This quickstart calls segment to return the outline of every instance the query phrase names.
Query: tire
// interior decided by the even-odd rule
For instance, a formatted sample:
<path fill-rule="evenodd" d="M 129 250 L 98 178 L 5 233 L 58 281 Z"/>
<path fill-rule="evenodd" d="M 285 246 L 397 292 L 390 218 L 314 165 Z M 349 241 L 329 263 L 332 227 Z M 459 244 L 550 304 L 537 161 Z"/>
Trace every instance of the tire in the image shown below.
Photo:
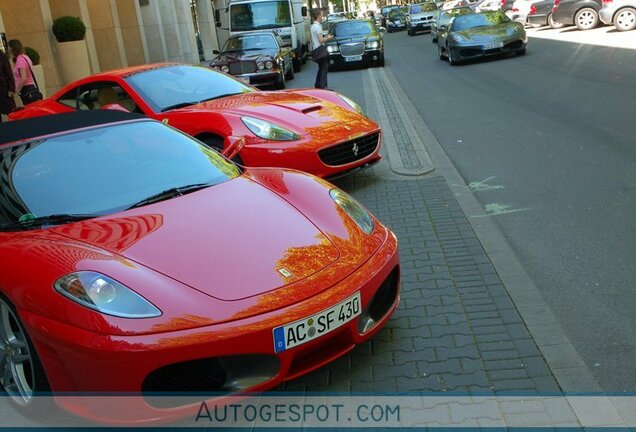
<path fill-rule="evenodd" d="M 285 79 L 288 81 L 293 80 L 295 76 L 294 73 L 293 66 L 292 64 L 289 68 L 289 70 L 285 75 Z"/>
<path fill-rule="evenodd" d="M 10 301 L 0 294 L 0 351 L 3 355 L 0 364 L 0 392 L 4 391 L 15 406 L 20 410 L 29 414 L 42 415 L 43 411 L 37 412 L 43 408 L 50 408 L 50 405 L 34 395 L 51 391 L 41 362 L 28 334 L 17 313 L 15 308 Z M 4 382 L 5 375 L 10 375 L 8 381 Z M 10 350 L 10 354 L 6 353 L 5 349 Z"/>
<path fill-rule="evenodd" d="M 636 29 L 636 9 L 627 7 L 621 9 L 616 12 L 613 19 L 613 23 L 615 27 L 618 31 L 628 31 Z"/>
<path fill-rule="evenodd" d="M 285 89 L 286 85 L 286 83 L 285 74 L 281 71 L 277 84 L 275 86 L 276 89 L 279 90 Z"/>
<path fill-rule="evenodd" d="M 564 27 L 564 24 L 560 23 L 558 23 L 553 20 L 552 13 L 550 13 L 547 18 L 547 22 L 551 29 L 559 29 Z"/>
<path fill-rule="evenodd" d="M 214 137 L 210 137 L 206 138 L 200 140 L 209 147 L 213 148 L 222 154 L 224 147 L 224 139 L 215 135 Z M 231 159 L 235 164 L 243 165 L 243 162 L 239 154 L 238 154 Z"/>
<path fill-rule="evenodd" d="M 458 65 L 458 61 L 454 59 L 453 58 L 452 52 L 447 46 L 446 48 L 448 61 L 451 66 L 455 66 Z"/>
<path fill-rule="evenodd" d="M 293 58 L 292 60 L 292 64 L 293 72 L 296 73 L 301 71 L 302 67 L 302 63 L 300 59 L 298 58 Z"/>
<path fill-rule="evenodd" d="M 414 34 L 411 29 L 408 29 L 407 32 L 409 36 L 413 36 Z"/>
<path fill-rule="evenodd" d="M 599 19 L 598 12 L 592 8 L 587 7 L 581 9 L 575 14 L 574 21 L 577 28 L 582 31 L 592 29 L 596 27 L 599 23 Z"/>
<path fill-rule="evenodd" d="M 385 59 L 383 53 L 377 63 L 377 66 L 380 67 L 384 67 L 385 65 Z"/>
<path fill-rule="evenodd" d="M 442 49 L 441 44 L 438 43 L 438 53 L 439 59 L 443 61 L 445 58 L 442 52 Z"/>

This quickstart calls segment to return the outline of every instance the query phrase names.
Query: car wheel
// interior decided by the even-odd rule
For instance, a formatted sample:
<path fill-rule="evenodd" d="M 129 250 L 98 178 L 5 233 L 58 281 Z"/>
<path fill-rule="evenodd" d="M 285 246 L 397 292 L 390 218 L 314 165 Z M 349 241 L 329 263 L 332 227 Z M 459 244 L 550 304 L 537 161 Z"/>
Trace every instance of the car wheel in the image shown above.
<path fill-rule="evenodd" d="M 451 66 L 455 66 L 458 64 L 457 60 L 453 58 L 452 50 L 447 46 L 446 48 L 447 58 L 448 56 L 448 61 Z"/>
<path fill-rule="evenodd" d="M 35 405 L 44 405 L 39 398 L 35 395 L 50 390 L 43 368 L 35 349 L 29 337 L 12 304 L 2 296 L 0 296 L 0 386 L 15 405 L 20 409 L 32 411 Z"/>
<path fill-rule="evenodd" d="M 613 23 L 617 30 L 622 31 L 627 31 L 636 29 L 636 10 L 628 7 L 619 10 L 614 16 Z"/>
<path fill-rule="evenodd" d="M 301 71 L 302 65 L 301 60 L 297 58 L 294 58 L 292 61 L 293 72 L 295 72 L 296 73 Z"/>
<path fill-rule="evenodd" d="M 553 29 L 559 29 L 564 27 L 564 24 L 555 22 L 553 19 L 552 13 L 550 13 L 547 18 L 548 25 Z"/>
<path fill-rule="evenodd" d="M 285 80 L 286 75 L 285 75 L 282 70 L 279 75 L 277 84 L 275 86 L 276 89 L 281 90 L 281 89 L 285 89 L 286 85 L 286 78 Z"/>
<path fill-rule="evenodd" d="M 438 43 L 438 55 L 440 60 L 444 60 L 445 58 L 442 51 L 442 47 L 441 44 Z"/>
<path fill-rule="evenodd" d="M 385 59 L 383 54 L 382 54 L 379 59 L 377 63 L 377 66 L 380 67 L 384 67 L 385 65 Z"/>
<path fill-rule="evenodd" d="M 222 154 L 224 147 L 224 139 L 215 135 L 214 137 L 210 137 L 202 139 L 198 138 L 209 147 L 213 148 Z M 230 159 L 237 164 L 242 165 L 244 164 L 239 154 Z"/>
<path fill-rule="evenodd" d="M 593 28 L 597 26 L 599 21 L 599 17 L 597 11 L 591 8 L 584 8 L 576 13 L 574 20 L 576 25 L 579 30 L 588 30 Z"/>
<path fill-rule="evenodd" d="M 285 76 L 285 78 L 287 81 L 295 79 L 294 78 L 294 74 L 293 65 L 290 65 L 289 69 Z"/>

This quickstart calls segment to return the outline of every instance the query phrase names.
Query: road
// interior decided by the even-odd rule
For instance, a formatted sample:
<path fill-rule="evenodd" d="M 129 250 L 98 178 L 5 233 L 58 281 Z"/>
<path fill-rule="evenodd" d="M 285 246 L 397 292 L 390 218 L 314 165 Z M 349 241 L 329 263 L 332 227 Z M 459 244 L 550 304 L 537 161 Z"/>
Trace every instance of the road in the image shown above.
<path fill-rule="evenodd" d="M 479 62 L 454 67 L 438 59 L 436 46 L 427 34 L 411 37 L 402 32 L 385 35 L 387 70 L 394 75 L 483 207 L 489 212 L 559 320 L 566 333 L 601 386 L 611 393 L 636 390 L 636 314 L 636 291 L 632 288 L 636 278 L 636 230 L 632 227 L 636 205 L 636 140 L 634 136 L 634 102 L 636 98 L 636 51 L 531 38 L 527 54 L 522 57 Z M 330 73 L 331 86 L 340 91 L 360 93 L 362 70 Z"/>

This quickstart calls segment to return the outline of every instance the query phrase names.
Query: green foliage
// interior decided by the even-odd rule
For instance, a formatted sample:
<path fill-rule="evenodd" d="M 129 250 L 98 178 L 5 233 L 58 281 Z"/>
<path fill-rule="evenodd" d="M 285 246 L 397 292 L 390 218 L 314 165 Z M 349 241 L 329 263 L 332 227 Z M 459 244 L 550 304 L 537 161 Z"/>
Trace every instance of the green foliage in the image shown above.
<path fill-rule="evenodd" d="M 58 42 L 65 42 L 83 40 L 86 32 L 86 27 L 79 17 L 63 16 L 54 20 L 52 30 Z"/>
<path fill-rule="evenodd" d="M 40 56 L 37 50 L 34 49 L 30 47 L 25 47 L 24 50 L 25 50 L 25 54 L 30 58 L 33 65 L 38 65 L 40 62 Z"/>

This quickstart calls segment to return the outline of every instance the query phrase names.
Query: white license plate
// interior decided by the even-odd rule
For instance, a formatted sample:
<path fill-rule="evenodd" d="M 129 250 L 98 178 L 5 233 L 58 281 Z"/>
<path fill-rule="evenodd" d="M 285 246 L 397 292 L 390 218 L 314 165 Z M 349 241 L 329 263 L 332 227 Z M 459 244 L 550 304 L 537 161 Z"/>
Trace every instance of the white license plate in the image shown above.
<path fill-rule="evenodd" d="M 359 56 L 352 56 L 344 57 L 344 60 L 347 62 L 361 61 L 362 59 L 362 55 L 357 55 Z"/>
<path fill-rule="evenodd" d="M 497 42 L 493 43 L 484 45 L 484 49 L 486 50 L 500 48 L 504 46 L 503 42 Z"/>
<path fill-rule="evenodd" d="M 328 309 L 308 317 L 286 325 L 274 328 L 273 333 L 275 352 L 278 353 L 311 341 L 336 329 L 360 315 L 361 309 L 360 293 L 356 292 L 354 295 Z"/>

